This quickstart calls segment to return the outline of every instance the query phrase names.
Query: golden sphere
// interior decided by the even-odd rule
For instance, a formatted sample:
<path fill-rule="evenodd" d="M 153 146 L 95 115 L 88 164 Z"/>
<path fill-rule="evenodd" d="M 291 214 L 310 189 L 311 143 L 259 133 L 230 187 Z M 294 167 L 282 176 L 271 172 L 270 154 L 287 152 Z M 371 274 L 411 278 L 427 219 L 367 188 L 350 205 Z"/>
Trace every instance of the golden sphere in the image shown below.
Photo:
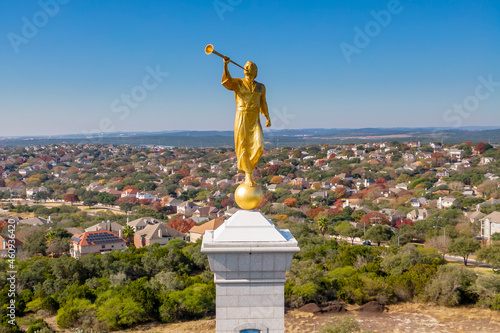
<path fill-rule="evenodd" d="M 262 201 L 263 197 L 263 193 L 258 185 L 249 186 L 244 183 L 239 185 L 235 192 L 235 200 L 239 207 L 246 210 L 250 210 L 254 209 L 258 207 Z"/>

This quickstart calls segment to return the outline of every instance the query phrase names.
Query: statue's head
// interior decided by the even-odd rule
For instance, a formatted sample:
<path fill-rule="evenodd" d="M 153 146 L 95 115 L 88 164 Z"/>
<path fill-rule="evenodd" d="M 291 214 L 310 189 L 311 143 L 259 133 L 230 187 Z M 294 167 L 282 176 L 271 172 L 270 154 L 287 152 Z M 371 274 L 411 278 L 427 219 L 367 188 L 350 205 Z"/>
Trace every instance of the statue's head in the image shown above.
<path fill-rule="evenodd" d="M 245 64 L 244 69 L 244 73 L 246 78 L 249 79 L 256 79 L 258 70 L 256 64 L 250 61 L 249 61 Z"/>

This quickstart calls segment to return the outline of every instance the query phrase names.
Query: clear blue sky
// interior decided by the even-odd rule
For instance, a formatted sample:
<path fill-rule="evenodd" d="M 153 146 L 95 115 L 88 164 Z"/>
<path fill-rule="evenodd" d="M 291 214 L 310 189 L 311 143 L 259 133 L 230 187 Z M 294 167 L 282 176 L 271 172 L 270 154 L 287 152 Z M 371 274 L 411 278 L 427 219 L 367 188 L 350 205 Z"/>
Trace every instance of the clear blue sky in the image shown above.
<path fill-rule="evenodd" d="M 66 134 L 100 130 L 109 131 L 214 130 L 232 130 L 235 109 L 233 93 L 221 87 L 222 59 L 214 55 L 205 55 L 204 46 L 209 43 L 242 65 L 249 59 L 259 66 L 258 80 L 266 85 L 269 105 L 275 128 L 332 128 L 500 125 L 500 83 L 483 83 L 489 80 L 500 82 L 500 2 L 496 0 L 436 0 L 366 1 L 357 0 L 315 1 L 230 0 L 154 1 L 98 0 L 80 1 L 59 0 L 59 9 L 54 8 L 54 0 L 29 1 L 5 0 L 0 3 L 1 136 Z M 146 80 L 147 91 L 144 87 L 144 77 L 157 68 L 169 75 Z M 119 99 L 133 91 L 136 95 L 129 106 Z M 242 77 L 242 70 L 232 65 L 232 75 Z M 372 13 L 384 10 L 382 15 L 378 24 Z M 453 109 L 454 104 L 466 105 L 466 110 Z M 43 12 L 42 3 L 48 3 L 49 15 Z M 346 47 L 357 52 L 346 56 Z"/>

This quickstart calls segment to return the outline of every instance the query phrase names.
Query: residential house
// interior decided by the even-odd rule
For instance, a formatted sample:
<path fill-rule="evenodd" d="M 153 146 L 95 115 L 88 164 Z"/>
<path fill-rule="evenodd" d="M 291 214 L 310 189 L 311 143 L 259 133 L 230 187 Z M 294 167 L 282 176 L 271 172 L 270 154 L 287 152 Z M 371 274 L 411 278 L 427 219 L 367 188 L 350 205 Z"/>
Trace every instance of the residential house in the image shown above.
<path fill-rule="evenodd" d="M 144 217 L 131 221 L 127 221 L 127 225 L 131 226 L 134 230 L 136 232 L 144 229 L 146 226 L 160 223 L 160 221 L 152 217 Z"/>
<path fill-rule="evenodd" d="M 210 220 L 209 219 L 208 217 L 199 217 L 191 216 L 189 219 L 196 223 L 197 225 L 203 223 Z"/>
<path fill-rule="evenodd" d="M 324 199 L 328 197 L 328 191 L 320 191 L 312 193 L 310 197 L 312 198 L 310 199 L 319 198 Z"/>
<path fill-rule="evenodd" d="M 109 219 L 107 222 L 103 221 L 85 229 L 85 232 L 96 231 L 106 230 L 110 231 L 119 236 L 122 237 L 122 234 L 123 226 L 115 222 L 111 222 Z"/>
<path fill-rule="evenodd" d="M 449 177 L 450 175 L 448 171 L 447 170 L 443 170 L 438 172 L 437 171 L 436 176 L 440 179 L 445 177 Z"/>
<path fill-rule="evenodd" d="M 12 189 L 8 187 L 0 187 L 0 193 L 3 192 L 9 192 L 9 195 L 11 195 L 12 191 Z"/>
<path fill-rule="evenodd" d="M 481 166 L 489 164 L 495 161 L 496 160 L 492 157 L 481 157 L 481 159 L 479 165 L 481 165 Z"/>
<path fill-rule="evenodd" d="M 216 218 L 202 225 L 198 226 L 193 226 L 189 231 L 190 241 L 191 243 L 195 243 L 200 239 L 202 238 L 205 232 L 205 231 L 210 230 L 210 231 L 215 230 L 224 223 L 224 219 L 220 218 Z"/>
<path fill-rule="evenodd" d="M 205 183 L 209 184 L 213 186 L 216 186 L 217 184 L 218 179 L 214 177 L 212 177 L 207 179 L 206 179 Z"/>
<path fill-rule="evenodd" d="M 126 243 L 124 239 L 107 230 L 97 231 L 85 232 L 81 234 L 74 234 L 70 241 L 70 255 L 74 258 L 78 259 L 84 255 L 92 253 L 104 253 L 116 250 L 124 250 L 126 247 Z"/>
<path fill-rule="evenodd" d="M 232 177 L 232 181 L 233 180 L 235 184 L 242 183 L 245 179 L 245 173 L 239 173 L 235 175 Z"/>
<path fill-rule="evenodd" d="M 361 199 L 347 199 L 343 204 L 343 208 L 349 207 L 353 209 L 360 209 L 362 208 L 363 200 Z"/>
<path fill-rule="evenodd" d="M 161 221 L 160 223 L 147 225 L 145 228 L 135 232 L 134 237 L 134 245 L 138 248 L 158 243 L 161 246 L 166 245 L 170 240 L 175 239 L 179 239 L 186 240 L 186 235 L 170 227 Z"/>
<path fill-rule="evenodd" d="M 217 186 L 221 186 L 221 184 L 226 183 L 232 185 L 234 185 L 234 181 L 232 180 L 226 179 L 221 180 L 217 181 Z"/>
<path fill-rule="evenodd" d="M 367 188 L 375 184 L 376 183 L 375 180 L 371 179 L 357 179 L 355 182 L 356 185 L 358 189 L 361 189 L 361 187 Z"/>
<path fill-rule="evenodd" d="M 411 198 L 410 201 L 411 207 L 413 207 L 417 208 L 421 207 L 421 202 L 416 198 Z"/>
<path fill-rule="evenodd" d="M 500 233 L 500 212 L 496 211 L 495 211 L 479 220 L 483 223 L 481 223 L 481 233 L 482 239 L 489 243 L 491 243 L 491 239 L 492 235 L 496 233 Z"/>
<path fill-rule="evenodd" d="M 459 149 L 450 149 L 449 152 L 450 160 L 453 161 L 461 161 L 463 153 L 463 150 Z"/>
<path fill-rule="evenodd" d="M 282 188 L 284 186 L 281 184 L 270 184 L 268 185 L 267 186 L 267 190 L 271 192 L 275 192 L 278 188 Z"/>
<path fill-rule="evenodd" d="M 404 183 L 400 183 L 395 186 L 396 189 L 404 190 L 408 190 L 408 185 L 409 187 L 410 182 L 402 182 Z"/>
<path fill-rule="evenodd" d="M 12 249 L 12 247 L 8 245 L 12 243 L 14 252 L 13 254 L 17 253 L 18 249 L 22 244 L 17 238 L 13 239 L 13 244 L 11 238 L 8 237 L 0 234 L 0 258 L 5 257 L 7 257 L 9 253 L 9 249 Z"/>
<path fill-rule="evenodd" d="M 38 226 L 46 225 L 51 223 L 51 220 L 50 215 L 48 219 L 40 218 L 42 217 L 36 217 L 32 218 L 24 219 L 19 220 L 19 224 L 25 225 Z"/>
<path fill-rule="evenodd" d="M 489 179 L 492 180 L 498 180 L 500 177 L 499 177 L 492 173 L 486 173 L 484 176 L 484 177 Z"/>
<path fill-rule="evenodd" d="M 171 197 L 166 200 L 164 206 L 168 206 L 172 207 L 174 213 L 177 213 L 177 208 L 181 203 L 182 205 L 183 201 L 179 199 Z"/>
<path fill-rule="evenodd" d="M 113 195 L 118 198 L 120 198 L 122 193 L 122 192 L 113 188 L 111 188 L 104 191 L 106 192 Z"/>
<path fill-rule="evenodd" d="M 500 204 L 500 199 L 493 199 L 477 204 L 475 209 L 480 210 L 481 206 L 494 205 Z"/>
<path fill-rule="evenodd" d="M 407 161 L 412 161 L 416 160 L 416 158 L 414 154 L 408 152 L 403 155 L 403 159 Z"/>
<path fill-rule="evenodd" d="M 350 174 L 342 173 L 336 176 L 336 177 L 340 178 L 342 180 L 353 181 L 354 177 Z"/>
<path fill-rule="evenodd" d="M 425 209 L 416 209 L 408 213 L 406 217 L 409 219 L 413 220 L 411 221 L 423 220 L 427 218 L 430 214 L 428 210 L 427 212 L 427 209 L 423 208 Z"/>
<path fill-rule="evenodd" d="M 216 191 L 211 194 L 211 198 L 216 200 L 217 199 L 218 199 L 225 196 L 226 194 L 223 192 L 219 190 Z"/>
<path fill-rule="evenodd" d="M 305 178 L 298 177 L 290 181 L 290 184 L 296 186 L 298 186 L 304 189 L 309 187 L 309 183 L 307 179 Z"/>
<path fill-rule="evenodd" d="M 205 206 L 207 207 L 198 207 L 198 209 L 197 210 L 193 212 L 192 216 L 195 217 L 210 217 L 214 218 L 217 217 L 219 211 L 220 210 L 215 207 Z"/>
<path fill-rule="evenodd" d="M 448 196 L 444 197 L 439 197 L 438 201 L 437 202 L 437 208 L 440 209 L 449 208 L 453 206 L 458 207 L 458 202 L 456 198 L 452 196 Z"/>
<path fill-rule="evenodd" d="M 229 217 L 233 215 L 238 211 L 239 211 L 239 209 L 235 207 L 231 208 L 225 211 L 225 216 Z"/>
<path fill-rule="evenodd" d="M 192 216 L 193 214 L 200 206 L 190 201 L 185 201 L 177 206 L 177 212 L 178 214 L 182 214 L 188 216 Z"/>
<path fill-rule="evenodd" d="M 145 192 L 139 192 L 136 194 L 136 198 L 139 200 L 144 200 L 142 199 L 149 200 L 156 200 L 157 198 L 157 197 L 148 192 L 144 191 Z"/>
<path fill-rule="evenodd" d="M 37 187 L 26 189 L 26 193 L 27 197 L 34 197 L 37 193 L 42 192 L 48 192 L 48 189 L 44 186 L 39 186 L 41 187 Z"/>
<path fill-rule="evenodd" d="M 476 195 L 476 194 L 475 190 L 470 187 L 466 187 L 466 189 L 465 187 L 462 193 L 464 197 L 475 197 Z"/>
<path fill-rule="evenodd" d="M 397 222 L 396 221 L 405 217 L 407 216 L 404 213 L 394 209 L 383 209 L 379 211 L 387 216 L 391 225 L 393 225 Z"/>
<path fill-rule="evenodd" d="M 483 213 L 482 212 L 478 210 L 473 212 L 468 212 L 465 214 L 469 219 L 471 223 L 474 223 L 479 221 L 485 217 L 487 215 Z"/>
<path fill-rule="evenodd" d="M 416 163 L 411 163 L 406 165 L 402 168 L 405 170 L 408 170 L 414 172 L 417 170 L 418 166 L 418 164 Z"/>
<path fill-rule="evenodd" d="M 122 199 L 124 197 L 133 197 L 135 198 L 137 194 L 138 192 L 140 192 L 135 189 L 126 189 L 128 190 L 124 190 L 121 195 Z"/>

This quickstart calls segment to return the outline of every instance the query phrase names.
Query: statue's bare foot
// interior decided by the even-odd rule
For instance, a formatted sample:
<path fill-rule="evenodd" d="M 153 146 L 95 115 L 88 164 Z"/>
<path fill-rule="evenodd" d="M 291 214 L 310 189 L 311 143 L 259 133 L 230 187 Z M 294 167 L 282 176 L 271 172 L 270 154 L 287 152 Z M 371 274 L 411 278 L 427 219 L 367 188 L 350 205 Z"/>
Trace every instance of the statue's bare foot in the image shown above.
<path fill-rule="evenodd" d="M 248 174 L 246 174 L 245 179 L 245 185 L 248 186 L 252 187 L 257 185 L 253 179 L 252 175 Z"/>

